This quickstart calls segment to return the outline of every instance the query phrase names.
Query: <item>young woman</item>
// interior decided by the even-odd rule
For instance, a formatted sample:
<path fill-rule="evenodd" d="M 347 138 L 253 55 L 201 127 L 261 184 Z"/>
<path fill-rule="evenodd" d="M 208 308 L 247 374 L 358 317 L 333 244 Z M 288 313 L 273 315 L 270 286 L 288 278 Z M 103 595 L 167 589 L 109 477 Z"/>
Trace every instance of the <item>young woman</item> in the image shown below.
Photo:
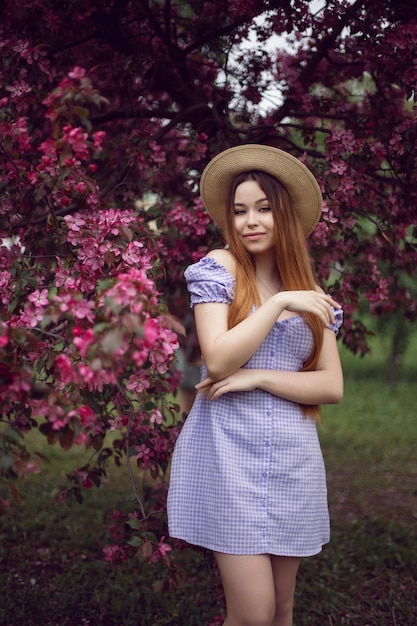
<path fill-rule="evenodd" d="M 319 404 L 340 402 L 343 394 L 343 377 L 335 338 L 342 319 L 341 306 L 317 286 L 305 242 L 321 215 L 322 197 L 315 178 L 300 161 L 279 149 L 258 145 L 243 145 L 220 152 L 207 166 L 201 178 L 201 196 L 210 215 L 225 232 L 228 249 L 214 250 L 184 273 L 191 296 L 203 360 L 202 379 L 197 386 L 199 392 L 177 442 L 173 458 L 168 503 L 170 535 L 214 551 L 225 594 L 227 609 L 226 626 L 291 626 L 296 578 L 301 558 L 319 553 L 330 537 L 325 470 L 316 429 Z"/>

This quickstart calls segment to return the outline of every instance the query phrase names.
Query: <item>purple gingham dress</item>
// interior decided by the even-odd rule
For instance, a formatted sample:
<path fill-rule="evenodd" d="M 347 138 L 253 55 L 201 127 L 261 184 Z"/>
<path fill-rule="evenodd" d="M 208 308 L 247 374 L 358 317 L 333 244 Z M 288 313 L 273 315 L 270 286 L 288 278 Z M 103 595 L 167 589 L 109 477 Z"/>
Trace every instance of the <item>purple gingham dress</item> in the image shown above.
<path fill-rule="evenodd" d="M 329 539 L 329 521 L 325 469 L 314 420 L 303 415 L 298 404 L 283 399 L 257 388 L 250 392 L 232 392 L 212 401 L 199 393 L 179 436 L 173 456 L 168 501 L 169 532 L 171 536 L 216 551 L 233 554 L 258 554 L 267 553 L 285 556 L 309 556 L 318 553 Z M 312 334 L 303 317 L 298 315 L 276 323 L 256 352 L 244 367 L 251 368 L 299 371 L 312 349 Z M 233 297 L 234 278 L 212 258 L 207 257 L 187 268 L 185 275 L 191 296 L 191 304 L 214 302 L 230 303 Z M 336 310 L 337 322 L 334 328 L 336 333 L 341 324 L 342 314 Z M 202 366 L 202 378 L 206 374 Z"/>

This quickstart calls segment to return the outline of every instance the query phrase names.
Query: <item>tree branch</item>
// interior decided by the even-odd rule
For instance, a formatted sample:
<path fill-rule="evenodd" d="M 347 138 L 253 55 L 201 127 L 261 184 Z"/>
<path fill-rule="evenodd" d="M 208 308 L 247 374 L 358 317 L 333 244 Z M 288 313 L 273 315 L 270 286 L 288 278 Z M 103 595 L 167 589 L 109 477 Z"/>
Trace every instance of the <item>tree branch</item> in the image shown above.
<path fill-rule="evenodd" d="M 351 6 L 346 11 L 339 19 L 338 24 L 332 31 L 321 40 L 317 40 L 317 50 L 311 56 L 307 63 L 300 72 L 298 76 L 298 82 L 305 88 L 314 82 L 314 76 L 318 66 L 323 59 L 326 58 L 329 51 L 346 26 L 355 19 L 355 14 L 366 2 L 366 0 L 356 0 L 356 2 Z M 292 113 L 294 102 L 290 94 L 287 99 L 283 104 L 276 112 L 273 116 L 274 120 L 280 121 Z"/>
<path fill-rule="evenodd" d="M 128 472 L 134 496 L 140 507 L 141 513 L 143 518 L 146 518 L 146 515 L 143 503 L 139 495 L 138 490 L 133 473 L 130 461 L 130 453 L 129 449 L 130 445 L 129 439 L 130 435 L 134 412 L 134 407 L 132 402 L 130 398 L 126 393 L 118 380 L 116 384 L 119 391 L 127 403 L 129 407 L 129 414 L 126 434 L 125 447 L 125 452 Z"/>

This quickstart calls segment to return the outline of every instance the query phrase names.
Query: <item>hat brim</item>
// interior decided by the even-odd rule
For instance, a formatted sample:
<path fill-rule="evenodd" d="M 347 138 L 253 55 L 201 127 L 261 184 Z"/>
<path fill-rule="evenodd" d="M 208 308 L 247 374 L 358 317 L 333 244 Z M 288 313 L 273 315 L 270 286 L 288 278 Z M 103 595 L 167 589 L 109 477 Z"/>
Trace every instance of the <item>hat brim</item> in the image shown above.
<path fill-rule="evenodd" d="M 287 190 L 293 207 L 297 214 L 306 237 L 311 234 L 320 218 L 322 210 L 322 195 L 318 184 L 313 175 L 303 163 L 288 153 L 277 148 L 256 144 L 247 144 L 230 148 L 215 156 L 208 164 L 202 174 L 200 184 L 200 193 L 206 209 L 214 222 L 224 229 L 226 224 L 227 200 L 230 187 L 237 176 L 245 171 L 259 170 L 267 173 L 278 179 Z"/>

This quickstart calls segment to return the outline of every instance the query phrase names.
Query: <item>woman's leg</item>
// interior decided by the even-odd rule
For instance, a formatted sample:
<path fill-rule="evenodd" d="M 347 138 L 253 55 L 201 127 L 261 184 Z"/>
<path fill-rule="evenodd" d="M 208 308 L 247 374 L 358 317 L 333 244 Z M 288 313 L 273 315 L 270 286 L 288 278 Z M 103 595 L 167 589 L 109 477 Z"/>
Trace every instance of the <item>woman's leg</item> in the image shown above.
<path fill-rule="evenodd" d="M 222 582 L 226 600 L 227 614 L 224 626 L 292 626 L 293 610 L 296 578 L 301 558 L 295 557 L 285 557 L 270 555 L 234 555 L 219 553 L 214 553 Z"/>
<path fill-rule="evenodd" d="M 293 622 L 293 615 L 294 599 L 297 573 L 300 565 L 300 558 L 296 557 L 284 557 L 271 555 L 271 564 L 275 588 L 275 596 L 276 600 L 275 611 L 275 615 L 271 626 L 292 626 Z"/>
<path fill-rule="evenodd" d="M 233 555 L 221 553 L 214 553 L 217 562 L 226 600 L 227 616 L 223 626 L 272 626 L 275 613 L 275 587 L 270 555 Z"/>

